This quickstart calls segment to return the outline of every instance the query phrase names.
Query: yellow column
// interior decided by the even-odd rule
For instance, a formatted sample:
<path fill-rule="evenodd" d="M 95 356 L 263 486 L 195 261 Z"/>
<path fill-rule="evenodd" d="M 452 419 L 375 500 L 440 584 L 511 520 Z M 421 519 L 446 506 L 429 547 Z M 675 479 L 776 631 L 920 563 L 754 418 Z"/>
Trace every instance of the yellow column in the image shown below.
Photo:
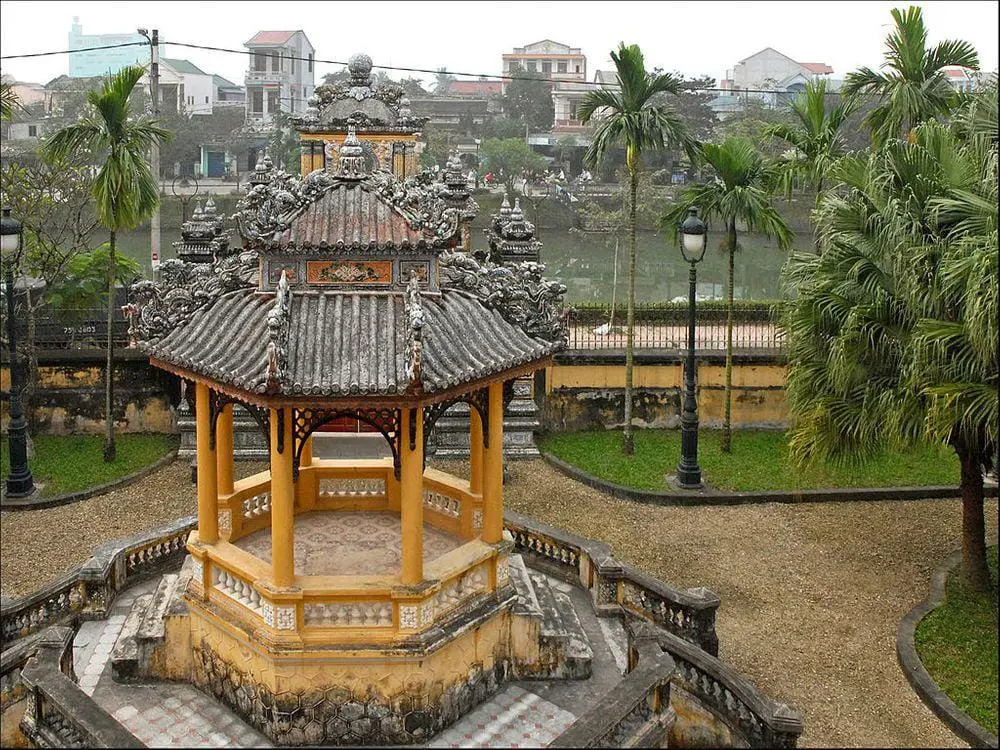
<path fill-rule="evenodd" d="M 401 464 L 400 511 L 402 535 L 402 569 L 401 580 L 403 584 L 417 584 L 423 580 L 423 556 L 422 551 L 423 519 L 423 439 L 422 408 L 411 409 L 403 408 L 400 442 Z M 414 445 L 412 451 L 410 442 L 411 428 L 411 417 L 415 419 Z"/>
<path fill-rule="evenodd" d="M 270 452 L 271 498 L 272 564 L 274 584 L 278 587 L 288 587 L 294 584 L 294 492 L 292 472 L 293 463 L 292 424 L 290 409 L 271 409 L 270 414 Z M 279 452 L 279 415 L 284 412 L 282 452 Z"/>
<path fill-rule="evenodd" d="M 227 404 L 217 418 L 216 427 L 216 456 L 218 491 L 222 495 L 227 495 L 233 493 L 234 483 L 233 476 L 234 472 L 233 409 L 233 404 Z"/>
<path fill-rule="evenodd" d="M 318 492 L 318 483 L 315 475 L 309 468 L 312 464 L 312 436 L 310 435 L 302 446 L 299 464 L 299 474 L 295 489 L 298 507 L 303 510 L 310 510 L 315 508 Z"/>
<path fill-rule="evenodd" d="M 481 494 L 483 490 L 483 428 L 482 419 L 477 409 L 470 407 L 470 491 L 475 494 Z"/>
<path fill-rule="evenodd" d="M 196 439 L 198 506 L 198 537 L 201 542 L 212 545 L 218 541 L 218 497 L 216 452 L 211 448 L 210 433 L 210 394 L 208 386 L 197 382 L 195 407 L 196 415 Z"/>
<path fill-rule="evenodd" d="M 502 540 L 503 522 L 503 386 L 502 382 L 489 383 L 488 436 L 488 446 L 484 451 L 483 501 L 484 509 L 482 539 L 488 543 L 498 543 Z"/>

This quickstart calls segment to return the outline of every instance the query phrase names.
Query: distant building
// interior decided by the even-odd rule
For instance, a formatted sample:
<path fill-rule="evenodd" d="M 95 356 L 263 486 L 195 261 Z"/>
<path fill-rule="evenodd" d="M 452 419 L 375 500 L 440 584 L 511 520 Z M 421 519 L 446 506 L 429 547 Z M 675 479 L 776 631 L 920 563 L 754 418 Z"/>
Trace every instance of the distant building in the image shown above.
<path fill-rule="evenodd" d="M 519 48 L 515 47 L 512 53 L 502 54 L 502 69 L 505 76 L 516 70 L 539 73 L 544 77 L 553 80 L 587 81 L 586 58 L 582 53 L 580 48 L 573 48 L 567 45 L 546 39 Z"/>
<path fill-rule="evenodd" d="M 502 94 L 502 81 L 471 80 L 469 81 L 454 81 L 449 84 L 446 94 L 448 96 L 477 99 L 486 99 L 498 96 Z"/>
<path fill-rule="evenodd" d="M 960 92 L 968 92 L 973 91 L 977 88 L 978 80 L 978 74 L 973 70 L 957 66 L 947 66 L 941 70 L 945 75 L 949 83 L 954 90 Z"/>
<path fill-rule="evenodd" d="M 251 63 L 245 77 L 246 91 L 246 114 L 248 123 L 269 124 L 277 112 L 303 113 L 315 88 L 314 58 L 315 50 L 302 30 L 291 31 L 260 31 L 243 45 L 251 51 Z"/>
<path fill-rule="evenodd" d="M 214 76 L 205 72 L 186 59 L 162 58 L 159 64 L 161 111 L 165 109 L 164 102 L 173 101 L 173 105 L 165 105 L 175 111 L 182 112 L 188 115 L 212 115 L 215 93 L 215 85 Z M 148 85 L 148 78 L 144 76 L 142 82 Z"/>
<path fill-rule="evenodd" d="M 721 81 L 720 86 L 724 94 L 739 95 L 741 91 L 775 105 L 779 100 L 771 92 L 793 94 L 804 91 L 806 82 L 823 78 L 834 72 L 832 67 L 824 63 L 798 62 L 772 48 L 768 47 L 738 62 Z"/>
<path fill-rule="evenodd" d="M 213 75 L 214 93 L 214 102 L 215 106 L 228 107 L 245 107 L 246 99 L 246 88 L 236 84 L 217 74 Z"/>
<path fill-rule="evenodd" d="M 74 78 L 104 76 L 110 71 L 114 72 L 127 65 L 140 64 L 148 64 L 150 60 L 149 40 L 137 33 L 84 35 L 78 17 L 74 16 L 68 37 L 69 43 L 69 77 Z M 139 42 L 140 45 L 79 52 L 72 51 Z M 160 57 L 164 56 L 161 36 Z"/>

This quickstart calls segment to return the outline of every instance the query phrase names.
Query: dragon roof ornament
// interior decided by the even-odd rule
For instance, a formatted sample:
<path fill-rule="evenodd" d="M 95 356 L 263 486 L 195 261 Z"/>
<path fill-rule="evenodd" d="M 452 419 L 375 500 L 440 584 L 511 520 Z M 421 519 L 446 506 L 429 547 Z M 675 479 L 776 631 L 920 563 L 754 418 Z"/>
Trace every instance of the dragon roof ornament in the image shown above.
<path fill-rule="evenodd" d="M 424 314 L 421 302 L 420 280 L 417 274 L 413 271 L 407 286 L 404 302 L 408 320 L 407 341 L 409 360 L 407 367 L 407 373 L 411 388 L 420 388 L 421 380 L 422 334 L 424 323 Z"/>
<path fill-rule="evenodd" d="M 442 277 L 442 288 L 464 291 L 477 297 L 486 307 L 497 310 L 507 321 L 520 327 L 531 336 L 554 342 L 565 342 L 568 335 L 563 302 L 566 286 L 557 281 L 547 279 L 542 276 L 546 266 L 535 262 L 504 265 L 477 261 L 472 255 L 461 252 L 445 252 L 439 258 Z"/>
<path fill-rule="evenodd" d="M 235 290 L 257 286 L 258 264 L 257 253 L 253 251 L 227 257 L 212 264 L 188 263 L 174 259 L 164 260 L 160 266 L 158 281 L 141 280 L 130 287 L 131 302 L 122 308 L 129 321 L 129 337 L 133 347 L 142 343 L 154 343 L 178 327 L 188 322 L 196 312 L 208 306 L 224 294 Z"/>
<path fill-rule="evenodd" d="M 283 383 L 287 380 L 289 325 L 291 302 L 291 293 L 285 271 L 282 271 L 276 290 L 274 305 L 267 315 L 267 328 L 268 338 L 267 355 L 268 359 L 265 392 L 270 393 L 280 392 Z"/>

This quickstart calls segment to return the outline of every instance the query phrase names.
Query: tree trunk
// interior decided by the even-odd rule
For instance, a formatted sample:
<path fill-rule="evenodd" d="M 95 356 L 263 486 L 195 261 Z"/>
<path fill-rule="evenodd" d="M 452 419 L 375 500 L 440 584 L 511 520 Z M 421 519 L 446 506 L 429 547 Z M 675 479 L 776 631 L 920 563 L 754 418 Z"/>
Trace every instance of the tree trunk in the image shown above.
<path fill-rule="evenodd" d="M 633 403 L 633 354 L 636 258 L 636 204 L 638 180 L 638 167 L 635 163 L 635 154 L 629 148 L 628 162 L 630 178 L 629 230 L 630 234 L 627 306 L 627 328 L 625 370 L 625 393 L 623 453 L 628 456 L 634 455 L 634 441 L 632 421 Z"/>
<path fill-rule="evenodd" d="M 106 415 L 104 457 L 104 462 L 113 462 L 116 457 L 116 449 L 114 431 L 113 398 L 113 372 L 114 366 L 113 329 L 115 298 L 116 264 L 116 233 L 113 229 L 110 233 L 109 252 L 107 318 L 106 387 L 105 399 L 106 403 Z"/>
<path fill-rule="evenodd" d="M 737 243 L 737 234 L 735 218 L 729 220 L 727 241 L 728 259 L 727 294 L 727 324 L 725 374 L 724 415 L 722 450 L 727 453 L 731 452 L 732 435 L 731 420 L 732 374 L 732 344 L 734 305 L 734 262 Z"/>
<path fill-rule="evenodd" d="M 983 478 L 982 473 L 982 464 L 961 438 L 953 441 L 953 446 L 959 458 L 961 467 L 962 527 L 963 576 L 968 587 L 975 591 L 985 593 L 990 591 L 991 585 L 986 555 Z"/>

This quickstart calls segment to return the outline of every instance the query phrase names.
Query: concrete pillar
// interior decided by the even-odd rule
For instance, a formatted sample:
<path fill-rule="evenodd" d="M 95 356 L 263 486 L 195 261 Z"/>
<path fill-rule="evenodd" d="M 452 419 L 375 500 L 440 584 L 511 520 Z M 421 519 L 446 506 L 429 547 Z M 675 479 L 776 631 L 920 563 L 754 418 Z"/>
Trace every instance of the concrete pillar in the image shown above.
<path fill-rule="evenodd" d="M 271 498 L 272 564 L 274 584 L 278 587 L 291 587 L 294 582 L 294 507 L 292 421 L 290 408 L 270 410 L 270 452 Z M 279 453 L 279 427 L 283 427 L 283 445 Z M 284 413 L 283 425 L 279 425 L 279 416 Z"/>
<path fill-rule="evenodd" d="M 196 438 L 198 504 L 198 539 L 205 544 L 215 544 L 218 540 L 218 499 L 216 451 L 211 447 L 210 432 L 210 392 L 208 386 L 200 382 L 195 384 Z"/>
<path fill-rule="evenodd" d="M 482 540 L 492 544 L 502 541 L 503 521 L 503 382 L 494 382 L 489 384 L 488 447 L 484 448 L 483 489 L 483 521 Z"/>
<path fill-rule="evenodd" d="M 423 556 L 422 552 L 423 530 L 423 413 L 421 408 L 404 408 L 401 429 L 400 451 L 401 455 L 401 466 L 400 509 L 402 536 L 401 548 L 402 566 L 401 581 L 405 584 L 417 584 L 423 580 Z M 411 419 L 415 420 L 414 440 L 412 450 L 410 441 L 411 429 Z"/>
<path fill-rule="evenodd" d="M 475 494 L 482 494 L 483 490 L 483 423 L 478 409 L 470 407 L 470 491 Z"/>
<path fill-rule="evenodd" d="M 217 417 L 216 426 L 216 440 L 215 444 L 218 491 L 221 495 L 227 495 L 232 493 L 234 488 L 234 458 L 233 421 L 233 405 L 228 403 Z"/>

